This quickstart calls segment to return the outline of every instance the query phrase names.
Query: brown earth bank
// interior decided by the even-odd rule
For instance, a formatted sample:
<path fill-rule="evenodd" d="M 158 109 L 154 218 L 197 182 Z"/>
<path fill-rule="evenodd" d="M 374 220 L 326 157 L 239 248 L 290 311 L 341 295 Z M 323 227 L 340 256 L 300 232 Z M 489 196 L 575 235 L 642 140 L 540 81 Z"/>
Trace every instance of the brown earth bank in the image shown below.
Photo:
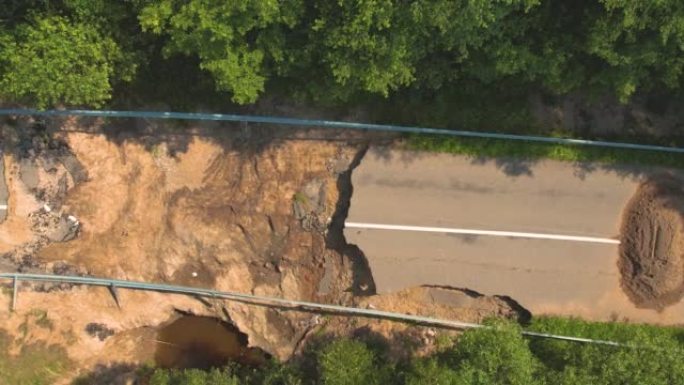
<path fill-rule="evenodd" d="M 622 236 L 618 265 L 621 273 L 621 286 L 630 299 L 637 307 L 661 310 L 680 301 L 684 293 L 684 181 L 672 175 L 664 174 L 643 182 L 625 208 L 621 232 Z"/>
<path fill-rule="evenodd" d="M 361 161 L 369 140 L 380 139 L 359 134 L 271 129 L 242 126 L 156 124 L 128 120 L 115 126 L 99 120 L 66 120 L 46 125 L 30 120 L 15 121 L 1 129 L 5 178 L 9 193 L 7 219 L 0 224 L 0 270 L 7 271 L 77 274 L 195 286 L 294 299 L 364 306 L 477 321 L 489 315 L 499 314 L 516 317 L 521 310 L 500 299 L 478 296 L 451 289 L 421 289 L 392 296 L 374 296 L 373 279 L 360 249 L 346 243 L 341 232 L 352 192 L 350 170 Z M 116 302 L 107 289 L 22 283 L 16 311 L 0 313 L 0 329 L 10 336 L 9 353 L 18 355 L 25 344 L 40 343 L 64 349 L 73 365 L 69 378 L 92 370 L 125 372 L 140 364 L 154 364 L 167 337 L 160 338 L 159 331 L 183 316 L 204 316 L 223 321 L 238 333 L 245 349 L 251 346 L 280 359 L 288 359 L 319 331 L 351 334 L 360 328 L 378 324 L 379 333 L 389 338 L 408 327 L 382 321 L 348 320 L 331 315 L 329 327 L 315 314 L 275 309 L 225 301 L 202 301 L 184 296 L 118 290 Z M 2 290 L 3 309 L 10 308 L 11 290 Z M 433 301 L 423 301 L 430 291 Z"/>

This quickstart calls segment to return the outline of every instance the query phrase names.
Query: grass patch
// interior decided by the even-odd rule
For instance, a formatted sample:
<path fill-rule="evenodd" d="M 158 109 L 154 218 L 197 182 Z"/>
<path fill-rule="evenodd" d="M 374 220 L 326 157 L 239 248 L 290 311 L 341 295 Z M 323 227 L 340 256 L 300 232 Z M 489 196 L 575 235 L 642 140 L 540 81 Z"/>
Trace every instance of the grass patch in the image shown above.
<path fill-rule="evenodd" d="M 454 338 L 445 332 L 438 332 L 435 338 L 435 343 L 436 349 L 439 353 L 453 347 L 455 342 L 455 338 Z"/>
<path fill-rule="evenodd" d="M 306 195 L 304 193 L 300 192 L 296 192 L 293 196 L 293 201 L 304 205 L 308 205 L 308 199 Z"/>
<path fill-rule="evenodd" d="M 680 168 L 684 168 L 684 154 L 678 154 L 640 150 L 618 149 L 609 148 L 527 142 L 511 140 L 457 137 L 448 137 L 417 135 L 409 135 L 406 141 L 406 147 L 411 150 L 457 154 L 461 154 L 475 157 L 496 158 L 510 158 L 530 160 L 547 159 L 579 163 L 586 162 L 594 162 L 612 165 L 623 164 L 660 166 Z"/>
<path fill-rule="evenodd" d="M 48 318 L 47 311 L 40 309 L 32 309 L 29 313 L 30 316 L 34 317 L 34 321 L 37 326 L 48 329 L 52 330 L 54 325 L 53 325 L 52 321 Z"/>
<path fill-rule="evenodd" d="M 165 155 L 165 151 L 164 150 L 160 144 L 156 144 L 152 146 L 150 152 L 154 159 L 158 159 Z"/>
<path fill-rule="evenodd" d="M 63 348 L 53 345 L 49 346 L 43 343 L 33 343 L 23 345 L 18 355 L 14 356 L 9 354 L 9 348 L 12 343 L 12 338 L 5 333 L 0 331 L 0 385 L 49 385 L 64 377 L 72 369 L 71 363 L 67 358 L 66 352 Z"/>
<path fill-rule="evenodd" d="M 53 329 L 53 322 L 48 318 L 47 311 L 40 309 L 33 309 L 25 315 L 24 320 L 19 326 L 18 330 L 19 330 L 22 339 L 26 338 L 29 332 L 30 325 L 33 324 L 39 327 L 51 330 Z"/>

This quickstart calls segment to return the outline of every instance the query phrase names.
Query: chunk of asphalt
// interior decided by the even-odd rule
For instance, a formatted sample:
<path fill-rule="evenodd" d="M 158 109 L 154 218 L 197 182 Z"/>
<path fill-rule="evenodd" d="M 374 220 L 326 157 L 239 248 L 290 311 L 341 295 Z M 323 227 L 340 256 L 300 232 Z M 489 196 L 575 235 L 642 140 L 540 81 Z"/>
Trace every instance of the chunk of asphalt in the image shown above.
<path fill-rule="evenodd" d="M 38 166 L 36 162 L 25 158 L 20 161 L 19 165 L 20 175 L 20 179 L 29 190 L 35 190 L 39 185 Z"/>
<path fill-rule="evenodd" d="M 88 178 L 87 170 L 85 168 L 78 160 L 75 155 L 70 153 L 60 156 L 59 160 L 67 170 L 72 177 L 76 185 L 87 180 Z"/>
<path fill-rule="evenodd" d="M 75 238 L 78 227 L 78 222 L 69 218 L 64 217 L 60 217 L 58 222 L 56 224 L 46 235 L 48 239 L 54 242 L 65 242 L 71 240 Z"/>

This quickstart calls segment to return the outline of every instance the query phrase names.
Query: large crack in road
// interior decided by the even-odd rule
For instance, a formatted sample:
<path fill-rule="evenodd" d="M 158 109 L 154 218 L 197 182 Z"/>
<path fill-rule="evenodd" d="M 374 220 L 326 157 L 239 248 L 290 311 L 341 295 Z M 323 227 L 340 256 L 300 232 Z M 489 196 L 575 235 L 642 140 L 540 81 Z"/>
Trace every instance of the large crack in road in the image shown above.
<path fill-rule="evenodd" d="M 342 255 L 350 260 L 352 264 L 352 269 L 353 285 L 352 290 L 353 294 L 362 296 L 373 295 L 376 293 L 376 287 L 368 261 L 362 250 L 356 244 L 348 243 L 344 233 L 345 222 L 348 216 L 349 211 L 354 188 L 352 182 L 352 173 L 360 164 L 368 150 L 368 146 L 365 146 L 358 151 L 352 160 L 347 170 L 339 174 L 337 181 L 337 187 L 339 194 L 339 198 L 328 231 L 326 239 L 326 247 L 337 251 Z"/>

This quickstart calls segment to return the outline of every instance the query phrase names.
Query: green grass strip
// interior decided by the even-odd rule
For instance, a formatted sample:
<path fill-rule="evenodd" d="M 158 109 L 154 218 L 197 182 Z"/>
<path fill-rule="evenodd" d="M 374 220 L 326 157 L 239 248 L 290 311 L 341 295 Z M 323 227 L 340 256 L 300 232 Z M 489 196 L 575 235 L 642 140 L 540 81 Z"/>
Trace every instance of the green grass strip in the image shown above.
<path fill-rule="evenodd" d="M 641 150 L 619 149 L 570 145 L 552 144 L 491 139 L 418 135 L 408 135 L 405 147 L 412 150 L 468 155 L 473 157 L 496 158 L 510 158 L 530 160 L 548 159 L 578 163 L 593 162 L 611 165 L 642 165 L 684 168 L 684 155 Z"/>

